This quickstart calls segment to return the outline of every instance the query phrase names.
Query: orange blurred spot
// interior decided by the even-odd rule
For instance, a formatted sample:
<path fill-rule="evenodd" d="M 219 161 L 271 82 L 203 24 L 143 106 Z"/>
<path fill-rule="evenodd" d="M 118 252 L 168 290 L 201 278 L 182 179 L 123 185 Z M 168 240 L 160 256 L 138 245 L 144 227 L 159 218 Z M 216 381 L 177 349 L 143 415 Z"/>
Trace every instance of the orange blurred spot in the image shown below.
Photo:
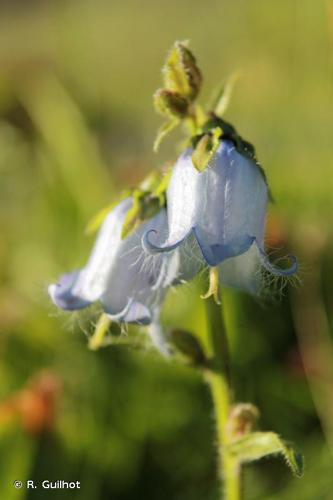
<path fill-rule="evenodd" d="M 273 247 L 284 247 L 288 238 L 286 229 L 285 224 L 282 218 L 275 214 L 270 214 L 267 221 L 266 230 L 266 240 L 267 244 Z"/>
<path fill-rule="evenodd" d="M 50 430 L 53 428 L 56 414 L 56 404 L 61 388 L 60 378 L 48 371 L 42 371 L 37 374 L 28 382 L 26 386 L 11 397 L 0 404 L 0 423 L 9 422 L 13 420 L 19 420 L 27 432 L 37 434 L 45 430 Z"/>

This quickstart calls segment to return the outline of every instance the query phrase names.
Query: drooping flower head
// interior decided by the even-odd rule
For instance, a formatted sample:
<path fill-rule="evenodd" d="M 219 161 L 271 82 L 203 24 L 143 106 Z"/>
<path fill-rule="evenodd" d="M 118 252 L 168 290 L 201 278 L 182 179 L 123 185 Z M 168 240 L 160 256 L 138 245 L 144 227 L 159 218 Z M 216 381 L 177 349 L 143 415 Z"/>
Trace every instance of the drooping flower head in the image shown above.
<path fill-rule="evenodd" d="M 243 288 L 251 292 L 257 292 L 260 285 L 259 274 L 262 266 L 275 275 L 286 275 L 294 273 L 297 269 L 296 259 L 288 269 L 280 269 L 270 263 L 264 249 L 264 237 L 268 195 L 268 187 L 262 171 L 253 159 L 242 154 L 237 150 L 233 140 L 221 139 L 214 153 L 204 169 L 200 171 L 194 166 L 193 159 L 194 148 L 189 148 L 178 158 L 171 177 L 167 192 L 168 233 L 162 244 L 160 235 L 153 229 L 147 231 L 143 238 L 143 246 L 151 253 L 173 252 L 189 238 L 194 237 L 200 249 L 204 262 L 211 267 L 219 266 L 221 280 L 227 285 Z"/>
<path fill-rule="evenodd" d="M 59 307 L 66 310 L 74 310 L 84 308 L 97 301 L 101 304 L 105 312 L 114 320 L 132 323 L 149 324 L 152 318 L 154 307 L 159 306 L 164 294 L 165 265 L 163 259 L 153 259 L 148 267 L 145 261 L 146 257 L 142 249 L 140 240 L 145 231 L 152 229 L 164 232 L 167 223 L 165 209 L 160 210 L 154 217 L 144 223 L 127 237 L 122 240 L 122 228 L 128 212 L 132 206 L 132 198 L 128 197 L 120 202 L 106 217 L 99 232 L 97 239 L 87 264 L 83 269 L 62 275 L 57 283 L 49 286 L 49 293 L 54 303 Z M 162 283 L 160 287 L 155 286 L 157 282 Z"/>

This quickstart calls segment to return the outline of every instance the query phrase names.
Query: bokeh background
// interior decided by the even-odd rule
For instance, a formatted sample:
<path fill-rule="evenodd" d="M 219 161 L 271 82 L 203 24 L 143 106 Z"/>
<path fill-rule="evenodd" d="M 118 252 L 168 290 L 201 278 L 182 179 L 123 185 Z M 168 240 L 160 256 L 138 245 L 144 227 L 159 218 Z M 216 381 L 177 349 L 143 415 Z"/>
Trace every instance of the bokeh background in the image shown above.
<path fill-rule="evenodd" d="M 333 177 L 332 173 L 333 89 L 333 2 L 329 0 L 236 0 L 178 1 L 91 0 L 63 1 L 1 0 L 0 5 L 0 413 L 0 498 L 6 500 L 51 498 L 90 500 L 168 499 L 181 500 L 218 499 L 212 406 L 207 388 L 193 368 L 163 361 L 150 350 L 144 331 L 131 331 L 136 348 L 126 346 L 116 339 L 111 346 L 93 353 L 87 349 L 87 336 L 94 321 L 89 317 L 63 314 L 53 308 L 47 296 L 47 285 L 63 271 L 83 265 L 94 240 L 83 233 L 90 216 L 116 198 L 120 190 L 141 180 L 148 171 L 174 158 L 179 134 L 174 133 L 155 156 L 151 147 L 160 118 L 154 114 L 151 95 L 161 84 L 160 69 L 169 46 L 177 39 L 189 39 L 206 79 L 201 100 L 205 101 L 216 84 L 234 71 L 242 72 L 226 116 L 254 145 L 269 178 L 275 201 L 270 208 L 267 240 L 272 248 L 283 247 L 297 253 L 301 261 L 300 281 L 279 293 L 277 283 L 271 298 L 264 304 L 235 291 L 224 290 L 224 301 L 234 365 L 234 378 L 237 400 L 254 402 L 261 410 L 260 428 L 278 432 L 305 454 L 306 470 L 303 479 L 294 479 L 281 459 L 275 458 L 244 467 L 245 499 L 320 500 L 333 499 L 333 369 L 332 338 L 333 316 Z M 200 335 L 206 324 L 197 284 L 188 285 L 170 295 L 164 312 L 165 324 L 189 329 Z M 81 490 L 40 490 L 13 489 L 13 480 L 80 480 Z"/>

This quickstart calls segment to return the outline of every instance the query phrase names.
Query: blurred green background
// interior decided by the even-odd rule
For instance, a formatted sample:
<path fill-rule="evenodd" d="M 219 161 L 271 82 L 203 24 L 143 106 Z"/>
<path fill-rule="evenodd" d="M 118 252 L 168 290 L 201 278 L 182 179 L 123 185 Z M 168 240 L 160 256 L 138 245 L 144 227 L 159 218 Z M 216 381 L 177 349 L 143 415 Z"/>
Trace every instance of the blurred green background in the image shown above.
<path fill-rule="evenodd" d="M 92 329 L 92 318 L 57 312 L 48 299 L 46 286 L 62 272 L 83 265 L 93 241 L 83 233 L 87 222 L 94 213 L 116 198 L 121 189 L 135 184 L 152 168 L 174 158 L 177 132 L 167 139 L 157 156 L 151 152 L 159 117 L 154 114 L 151 95 L 161 84 L 160 69 L 168 49 L 176 39 L 189 39 L 205 77 L 203 102 L 217 83 L 237 69 L 242 73 L 226 116 L 246 139 L 254 143 L 271 185 L 276 203 L 269 208 L 268 241 L 273 248 L 281 246 L 295 251 L 301 260 L 300 279 L 303 284 L 286 288 L 280 300 L 263 304 L 240 293 L 226 290 L 224 300 L 233 358 L 236 399 L 256 403 L 261 411 L 261 429 L 277 431 L 305 454 L 306 470 L 304 478 L 295 480 L 281 459 L 270 459 L 244 468 L 244 499 L 325 500 L 333 499 L 333 359 L 332 350 L 333 304 L 333 177 L 332 173 L 333 87 L 333 0 L 227 0 L 147 2 L 90 0 L 64 1 L 3 0 L 0 4 L 0 399 L 0 496 L 2 500 L 60 498 L 130 500 L 136 499 L 211 500 L 218 498 L 214 421 L 208 389 L 193 369 L 163 361 L 141 343 L 146 343 L 144 331 L 129 332 L 139 341 L 137 349 L 116 345 L 94 352 L 88 351 L 86 333 Z M 170 294 L 164 313 L 166 325 L 188 328 L 199 334 L 205 329 L 203 309 L 196 283 Z M 14 479 L 80 480 L 81 490 L 14 490 Z"/>

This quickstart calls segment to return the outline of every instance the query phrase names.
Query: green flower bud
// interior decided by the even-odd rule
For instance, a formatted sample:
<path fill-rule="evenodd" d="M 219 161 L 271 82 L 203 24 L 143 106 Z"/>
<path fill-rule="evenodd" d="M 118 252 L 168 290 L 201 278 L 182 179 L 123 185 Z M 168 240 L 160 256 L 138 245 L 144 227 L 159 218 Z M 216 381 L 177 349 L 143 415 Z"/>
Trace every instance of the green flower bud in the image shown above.
<path fill-rule="evenodd" d="M 196 60 L 191 51 L 187 48 L 185 44 L 180 42 L 176 42 L 168 55 L 164 69 L 164 77 L 165 87 L 176 92 L 192 101 L 196 98 L 199 93 L 202 82 L 202 75 L 196 63 Z"/>
<path fill-rule="evenodd" d="M 183 97 L 178 93 L 172 90 L 164 89 L 158 89 L 154 95 L 154 102 L 156 110 L 161 114 L 170 118 L 175 118 L 180 119 L 186 117 L 188 113 L 189 103 L 186 98 Z"/>
<path fill-rule="evenodd" d="M 260 414 L 257 407 L 250 403 L 236 403 L 231 409 L 227 425 L 228 434 L 231 440 L 239 438 L 244 435 L 249 433 L 253 431 L 256 426 Z"/>

